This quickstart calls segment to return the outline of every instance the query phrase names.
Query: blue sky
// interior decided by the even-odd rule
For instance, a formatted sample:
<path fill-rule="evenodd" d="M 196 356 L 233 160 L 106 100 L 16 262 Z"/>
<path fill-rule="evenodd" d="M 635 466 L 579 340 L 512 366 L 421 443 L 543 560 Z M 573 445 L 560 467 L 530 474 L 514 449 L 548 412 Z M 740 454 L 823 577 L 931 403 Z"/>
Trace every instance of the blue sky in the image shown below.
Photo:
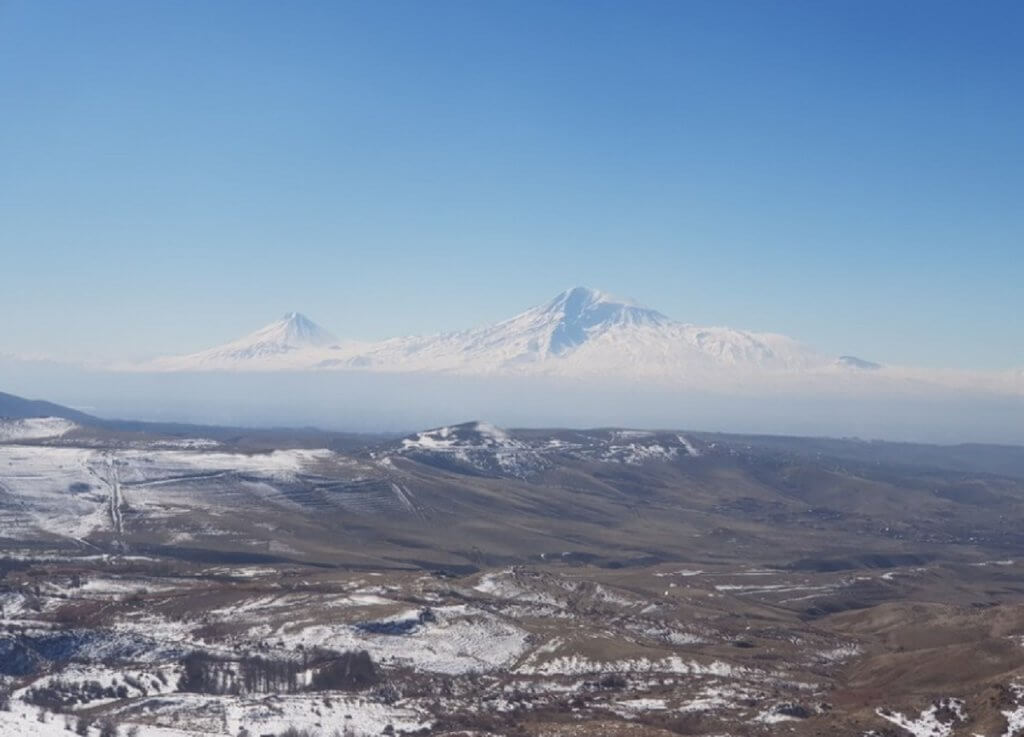
<path fill-rule="evenodd" d="M 0 301 L 0 351 L 126 358 L 197 349 L 238 336 L 294 308 L 344 337 L 373 338 L 469 326 L 509 316 L 578 283 L 633 297 L 681 320 L 787 333 L 826 351 L 923 366 L 994 368 L 1024 366 L 1024 124 L 1023 4 L 1016 2 L 730 2 L 475 1 L 457 2 L 48 2 L 0 1 Z"/>

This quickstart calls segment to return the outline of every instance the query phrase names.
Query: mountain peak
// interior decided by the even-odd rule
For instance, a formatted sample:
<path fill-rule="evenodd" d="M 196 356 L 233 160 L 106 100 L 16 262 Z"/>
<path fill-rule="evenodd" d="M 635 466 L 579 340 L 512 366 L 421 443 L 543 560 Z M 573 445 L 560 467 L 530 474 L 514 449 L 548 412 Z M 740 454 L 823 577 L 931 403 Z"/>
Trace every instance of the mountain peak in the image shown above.
<path fill-rule="evenodd" d="M 601 303 L 614 303 L 632 306 L 636 306 L 635 302 L 629 299 L 619 298 L 600 290 L 585 286 L 575 286 L 560 293 L 552 300 L 552 304 L 558 303 L 563 304 L 590 305 Z"/>
<path fill-rule="evenodd" d="M 559 294 L 542 309 L 556 321 L 549 343 L 549 352 L 554 355 L 561 355 L 585 342 L 590 334 L 618 325 L 662 325 L 669 319 L 657 311 L 641 306 L 632 300 L 619 298 L 589 287 L 577 286 Z"/>
<path fill-rule="evenodd" d="M 284 314 L 281 319 L 254 333 L 251 337 L 263 342 L 276 342 L 291 348 L 298 348 L 310 346 L 323 346 L 336 343 L 337 339 L 328 331 L 311 320 L 301 313 L 292 311 Z"/>
<path fill-rule="evenodd" d="M 231 369 L 249 365 L 259 365 L 259 361 L 276 360 L 287 354 L 302 354 L 305 350 L 327 347 L 337 343 L 335 336 L 299 312 L 287 312 L 279 319 L 241 338 L 223 345 L 183 357 L 157 360 L 154 365 L 166 369 Z"/>

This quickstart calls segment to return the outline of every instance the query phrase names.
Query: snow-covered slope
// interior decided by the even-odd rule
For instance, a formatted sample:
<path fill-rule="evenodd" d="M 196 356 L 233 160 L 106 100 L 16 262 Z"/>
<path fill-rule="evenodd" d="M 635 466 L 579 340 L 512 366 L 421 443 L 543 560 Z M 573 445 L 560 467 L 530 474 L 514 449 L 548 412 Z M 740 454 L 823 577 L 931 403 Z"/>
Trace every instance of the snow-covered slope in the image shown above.
<path fill-rule="evenodd" d="M 303 357 L 318 349 L 337 344 L 337 339 L 329 332 L 300 313 L 290 312 L 279 319 L 252 333 L 230 343 L 186 356 L 163 358 L 153 362 L 149 367 L 164 370 L 207 370 L 257 368 L 286 368 L 293 363 L 300 366 L 305 363 Z"/>
<path fill-rule="evenodd" d="M 674 321 L 659 312 L 594 290 L 579 287 L 563 292 L 550 301 L 497 324 L 469 330 L 426 337 L 399 338 L 364 347 L 357 355 L 328 357 L 318 365 L 322 368 L 355 367 L 381 370 L 430 371 L 482 374 L 536 374 L 586 376 L 684 377 L 724 366 L 778 370 L 823 365 L 828 361 L 784 336 L 751 333 L 727 328 L 703 328 Z"/>
<path fill-rule="evenodd" d="M 433 465 L 465 472 L 476 472 L 487 475 L 526 477 L 544 468 L 548 465 L 542 454 L 528 444 L 510 437 L 507 431 L 485 422 L 471 422 L 458 425 L 442 427 L 420 432 L 401 440 L 397 447 L 377 454 L 379 459 L 402 455 Z"/>
<path fill-rule="evenodd" d="M 568 459 L 632 465 L 643 465 L 654 462 L 668 462 L 689 457 L 698 457 L 703 454 L 690 440 L 681 434 L 672 432 L 627 430 L 557 431 L 541 435 L 528 431 L 509 431 L 486 422 L 475 421 L 418 432 L 372 454 L 375 459 L 382 462 L 401 457 L 411 458 L 422 463 L 462 473 L 521 478 L 527 478 L 545 469 L 558 466 Z"/>
<path fill-rule="evenodd" d="M 702 327 L 674 321 L 658 311 L 584 287 L 577 287 L 505 321 L 468 330 L 434 335 L 396 338 L 370 344 L 338 343 L 331 335 L 300 315 L 293 314 L 233 343 L 189 356 L 159 359 L 145 368 L 165 370 L 366 370 L 390 372 L 435 372 L 484 375 L 550 375 L 687 380 L 729 372 L 747 375 L 752 372 L 790 372 L 812 369 L 844 368 L 835 358 L 823 356 L 785 336 L 719 327 Z"/>
<path fill-rule="evenodd" d="M 0 442 L 4 442 L 45 439 L 63 436 L 78 426 L 74 422 L 60 417 L 40 417 L 36 418 L 5 419 L 0 417 Z"/>

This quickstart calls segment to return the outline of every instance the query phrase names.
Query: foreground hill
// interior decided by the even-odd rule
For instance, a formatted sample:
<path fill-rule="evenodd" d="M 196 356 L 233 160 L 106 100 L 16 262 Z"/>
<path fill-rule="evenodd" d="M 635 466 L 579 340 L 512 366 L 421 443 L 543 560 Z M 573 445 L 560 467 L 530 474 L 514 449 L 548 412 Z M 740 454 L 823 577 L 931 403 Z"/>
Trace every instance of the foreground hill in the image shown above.
<path fill-rule="evenodd" d="M 26 399 L 15 395 L 0 392 L 0 418 L 17 419 L 50 417 L 61 418 L 85 424 L 96 424 L 100 420 L 85 413 L 47 401 Z"/>
<path fill-rule="evenodd" d="M 239 433 L 211 427 L 177 435 L 157 426 L 124 432 L 52 416 L 0 420 L 0 686 L 0 734 L 51 736 L 104 720 L 160 737 L 275 735 L 294 725 L 314 735 L 440 734 L 597 735 L 901 735 L 1013 737 L 1024 722 L 1024 532 L 1024 480 L 1019 447 L 933 446 L 629 429 L 503 429 L 479 420 L 387 438 L 349 438 L 332 446 L 316 431 Z"/>
<path fill-rule="evenodd" d="M 6 420 L 6 445 L 0 444 L 0 515 L 10 538 L 95 545 L 110 550 L 171 548 L 263 554 L 269 548 L 290 549 L 289 557 L 324 564 L 369 563 L 460 570 L 488 561 L 525 563 L 564 554 L 617 566 L 737 553 L 785 566 L 799 560 L 829 561 L 862 554 L 948 556 L 963 545 L 985 548 L 994 556 L 1021 543 L 1024 535 L 1012 521 L 1024 517 L 1024 487 L 1020 449 L 971 445 L 942 451 L 934 446 L 727 436 L 675 431 L 601 430 L 505 430 L 480 422 L 433 429 L 394 440 L 300 432 L 281 444 L 288 431 L 232 435 L 224 430 L 183 435 L 137 430 L 129 432 L 39 420 L 32 427 Z M 1003 468 L 1002 474 L 985 471 L 985 462 Z"/>

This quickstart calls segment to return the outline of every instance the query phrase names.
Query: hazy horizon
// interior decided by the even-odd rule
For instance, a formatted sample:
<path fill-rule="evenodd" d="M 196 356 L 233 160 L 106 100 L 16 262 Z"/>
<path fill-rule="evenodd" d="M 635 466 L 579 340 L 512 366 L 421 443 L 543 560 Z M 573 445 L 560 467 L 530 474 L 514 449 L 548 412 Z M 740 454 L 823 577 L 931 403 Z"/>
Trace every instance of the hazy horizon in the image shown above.
<path fill-rule="evenodd" d="M 79 371 L 51 363 L 34 364 L 26 373 L 13 372 L 9 363 L 0 361 L 3 391 L 28 398 L 50 400 L 103 418 L 256 427 L 316 427 L 327 430 L 361 432 L 407 432 L 480 419 L 505 427 L 637 427 L 737 433 L 839 437 L 948 444 L 968 442 L 1024 445 L 1024 397 L 1006 397 L 958 392 L 874 396 L 815 393 L 804 397 L 791 391 L 731 393 L 704 391 L 679 391 L 552 378 L 508 378 L 327 372 L 135 374 Z"/>
<path fill-rule="evenodd" d="M 481 417 L 503 425 L 626 424 L 874 437 L 1023 442 L 1024 338 L 1016 317 L 1024 312 L 1022 104 L 1019 87 L 1021 5 L 905 3 L 583 3 L 305 3 L 283 10 L 275 3 L 16 2 L 0 9 L 0 95 L 9 102 L 0 121 L 0 235 L 4 249 L 0 389 L 128 417 L 406 429 Z M 634 299 L 660 314 L 606 302 L 535 311 L 575 284 Z M 271 321 L 296 310 L 323 327 L 275 326 Z"/>

